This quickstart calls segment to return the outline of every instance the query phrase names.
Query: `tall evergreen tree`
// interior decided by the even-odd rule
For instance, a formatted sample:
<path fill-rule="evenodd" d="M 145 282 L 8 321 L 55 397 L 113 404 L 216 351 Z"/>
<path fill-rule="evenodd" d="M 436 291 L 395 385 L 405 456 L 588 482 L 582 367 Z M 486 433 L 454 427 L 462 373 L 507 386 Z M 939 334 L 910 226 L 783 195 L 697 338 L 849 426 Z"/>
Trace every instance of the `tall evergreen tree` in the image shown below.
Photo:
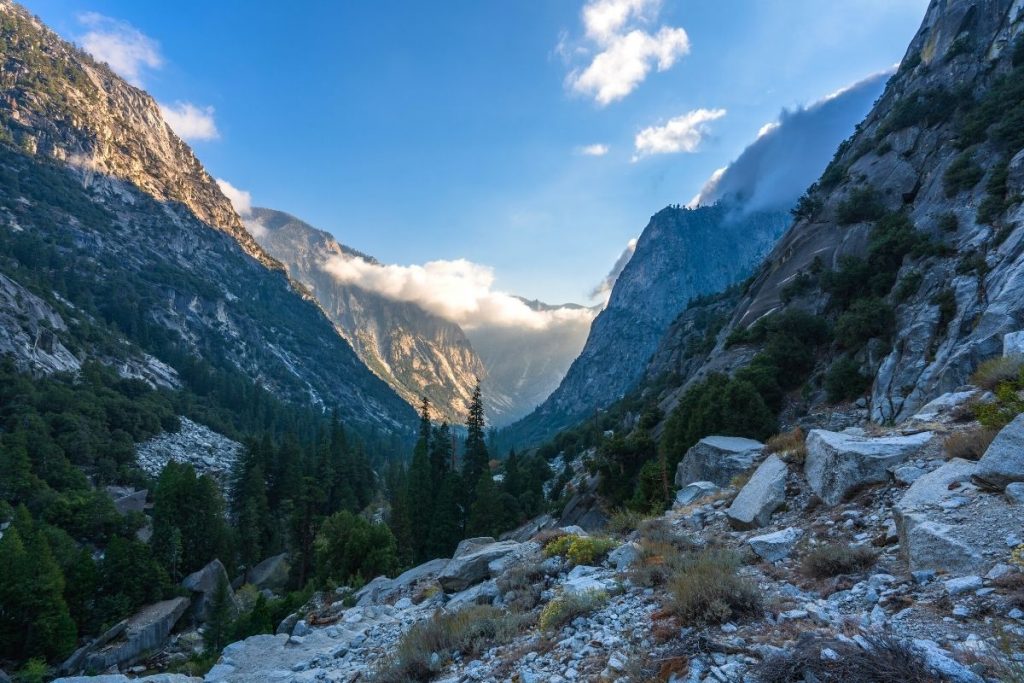
<path fill-rule="evenodd" d="M 449 471 L 442 480 L 435 502 L 435 509 L 428 536 L 427 547 L 424 554 L 428 558 L 450 557 L 460 540 L 465 536 L 464 519 L 464 482 L 459 472 Z"/>
<path fill-rule="evenodd" d="M 467 484 L 474 488 L 484 472 L 489 470 L 489 462 L 490 458 L 485 439 L 485 422 L 480 383 L 478 379 L 474 390 L 466 424 L 467 428 L 467 434 L 463 464 L 463 476 Z"/>
<path fill-rule="evenodd" d="M 415 447 L 408 475 L 406 500 L 407 501 L 413 553 L 417 561 L 423 561 L 427 538 L 433 521 L 434 505 L 434 492 L 428 451 L 428 442 L 421 437 Z"/>
<path fill-rule="evenodd" d="M 228 644 L 232 632 L 233 612 L 228 583 L 226 578 L 222 572 L 219 576 L 210 607 L 210 615 L 203 634 L 204 643 L 207 653 L 212 654 L 219 653 L 224 646 Z"/>
<path fill-rule="evenodd" d="M 430 463 L 433 487 L 438 492 L 446 476 L 452 469 L 452 462 L 453 448 L 451 432 L 446 421 L 433 429 L 430 445 Z"/>
<path fill-rule="evenodd" d="M 491 536 L 505 530 L 501 528 L 505 516 L 502 511 L 497 489 L 492 478 L 489 473 L 483 473 L 479 478 L 475 490 L 474 500 L 471 507 L 467 524 L 467 533 L 471 536 Z"/>

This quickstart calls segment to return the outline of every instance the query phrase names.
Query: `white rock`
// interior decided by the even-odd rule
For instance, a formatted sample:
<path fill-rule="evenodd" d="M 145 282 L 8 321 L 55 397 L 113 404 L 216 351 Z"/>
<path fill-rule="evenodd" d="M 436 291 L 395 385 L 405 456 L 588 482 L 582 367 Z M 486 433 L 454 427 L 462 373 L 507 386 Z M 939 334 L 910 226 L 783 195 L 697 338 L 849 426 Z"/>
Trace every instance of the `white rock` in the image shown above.
<path fill-rule="evenodd" d="M 798 540 L 802 537 L 803 533 L 802 529 L 790 527 L 783 530 L 754 537 L 747 541 L 756 554 L 766 561 L 773 562 L 786 558 L 790 554 Z"/>

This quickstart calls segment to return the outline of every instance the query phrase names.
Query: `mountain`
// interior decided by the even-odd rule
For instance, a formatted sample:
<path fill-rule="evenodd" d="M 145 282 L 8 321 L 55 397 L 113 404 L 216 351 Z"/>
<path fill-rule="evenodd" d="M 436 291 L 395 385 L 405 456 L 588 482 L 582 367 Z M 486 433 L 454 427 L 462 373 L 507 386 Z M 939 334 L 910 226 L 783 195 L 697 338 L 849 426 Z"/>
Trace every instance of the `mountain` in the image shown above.
<path fill-rule="evenodd" d="M 465 331 L 480 356 L 487 371 L 485 384 L 493 393 L 489 400 L 501 407 L 501 419 L 494 422 L 495 426 L 502 427 L 526 415 L 544 401 L 557 387 L 585 343 L 592 319 L 598 310 L 574 304 L 551 305 L 539 301 L 520 298 L 531 310 L 546 314 L 552 322 L 538 328 L 523 326 L 479 326 Z"/>
<path fill-rule="evenodd" d="M 293 287 L 280 265 L 255 242 L 220 189 L 189 149 L 165 123 L 155 100 L 63 40 L 14 3 L 0 3 L 0 39 L 3 47 L 0 65 L 0 256 L 5 291 L 31 291 L 40 314 L 22 331 L 5 330 L 6 349 L 22 349 L 18 363 L 38 371 L 58 369 L 93 358 L 150 376 L 167 375 L 163 365 L 172 366 L 180 377 L 194 378 L 208 370 L 241 374 L 289 400 L 337 409 L 344 419 L 390 429 L 405 429 L 415 414 L 386 384 L 370 373 L 312 300 Z M 38 347 L 53 349 L 57 363 L 39 363 Z"/>
<path fill-rule="evenodd" d="M 310 289 L 340 333 L 350 344 L 365 364 L 412 405 L 418 405 L 421 396 L 426 396 L 442 419 L 461 424 L 465 419 L 476 381 L 486 376 L 485 366 L 458 325 L 430 312 L 413 302 L 398 301 L 361 287 L 340 282 L 322 267 L 330 257 L 360 258 L 376 263 L 374 259 L 340 244 L 327 232 L 319 230 L 284 212 L 255 207 L 246 222 L 260 246 L 286 266 L 290 275 Z M 491 420 L 500 419 L 502 408 L 490 403 L 488 407 Z"/>
<path fill-rule="evenodd" d="M 668 326 L 690 299 L 721 290 L 748 276 L 788 225 L 788 214 L 782 210 L 745 213 L 735 205 L 724 202 L 694 209 L 667 207 L 653 216 L 637 242 L 635 251 L 615 282 L 607 307 L 594 320 L 585 346 L 554 393 L 530 415 L 509 428 L 508 437 L 514 443 L 535 442 L 620 398 L 643 374 L 645 365 Z"/>
<path fill-rule="evenodd" d="M 728 335 L 749 330 L 766 315 L 789 310 L 806 310 L 835 322 L 836 338 L 824 363 L 852 362 L 864 379 L 871 418 L 879 422 L 907 419 L 928 401 L 965 383 L 981 362 L 1002 352 L 1004 335 L 1024 328 L 1024 232 L 1021 228 L 1024 175 L 1024 46 L 1019 38 L 1024 20 L 1012 0 L 978 2 L 944 0 L 932 3 L 899 68 L 878 102 L 798 205 L 799 218 L 768 257 L 736 308 L 709 361 L 716 367 L 735 366 L 747 351 L 726 341 Z M 827 400 L 818 389 L 811 403 L 819 404 Z"/>
<path fill-rule="evenodd" d="M 713 175 L 691 202 L 692 212 L 671 206 L 653 217 L 619 278 L 614 282 L 608 308 L 595 321 L 585 347 L 559 387 L 540 408 L 506 433 L 512 443 L 533 443 L 617 400 L 646 375 L 653 378 L 694 364 L 693 358 L 680 359 L 680 349 L 708 345 L 702 336 L 712 321 L 720 328 L 727 316 L 719 300 L 708 309 L 702 305 L 686 314 L 688 303 L 733 285 L 752 273 L 791 221 L 788 212 L 803 191 L 828 164 L 835 147 L 852 131 L 882 92 L 890 73 L 875 74 L 806 106 L 782 111 L 777 122 L 762 129 L 757 138 L 729 166 Z"/>

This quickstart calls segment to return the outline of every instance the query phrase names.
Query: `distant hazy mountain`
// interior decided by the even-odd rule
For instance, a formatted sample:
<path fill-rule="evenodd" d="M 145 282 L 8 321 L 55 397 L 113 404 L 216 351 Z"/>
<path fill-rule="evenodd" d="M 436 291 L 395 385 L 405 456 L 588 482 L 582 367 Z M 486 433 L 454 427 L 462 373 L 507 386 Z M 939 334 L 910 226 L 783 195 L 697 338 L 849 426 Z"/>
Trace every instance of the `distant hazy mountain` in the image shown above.
<path fill-rule="evenodd" d="M 508 326 L 478 326 L 465 331 L 457 324 L 413 302 L 396 300 L 362 286 L 339 280 L 324 267 L 331 258 L 356 258 L 379 265 L 377 260 L 340 243 L 331 235 L 285 212 L 256 207 L 245 222 L 263 249 L 285 264 L 291 276 L 309 288 L 342 335 L 348 340 L 364 363 L 412 405 L 425 395 L 441 417 L 460 424 L 465 418 L 476 378 L 482 380 L 488 422 L 502 427 L 532 410 L 556 387 L 586 339 L 590 316 L 578 314 L 586 309 L 575 305 L 555 306 L 523 300 L 533 310 L 549 312 L 554 323 L 539 329 Z"/>

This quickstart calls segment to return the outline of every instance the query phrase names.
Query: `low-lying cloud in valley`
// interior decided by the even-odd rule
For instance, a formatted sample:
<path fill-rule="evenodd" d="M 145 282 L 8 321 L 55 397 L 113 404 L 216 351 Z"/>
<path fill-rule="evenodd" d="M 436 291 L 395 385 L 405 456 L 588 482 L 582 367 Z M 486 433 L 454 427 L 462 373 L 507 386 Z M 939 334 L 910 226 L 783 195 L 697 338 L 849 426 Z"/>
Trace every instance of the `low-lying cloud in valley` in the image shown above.
<path fill-rule="evenodd" d="M 595 314 L 588 308 L 557 308 L 550 310 L 536 310 L 518 297 L 494 289 L 495 274 L 492 268 L 463 259 L 431 261 L 421 265 L 387 265 L 375 263 L 356 257 L 337 256 L 324 261 L 323 268 L 340 282 L 376 292 L 394 300 L 416 303 L 425 309 L 458 324 L 468 331 L 482 327 L 517 327 L 542 330 L 554 325 L 589 324 Z"/>
<path fill-rule="evenodd" d="M 778 121 L 762 125 L 756 139 L 727 167 L 714 172 L 690 205 L 710 204 L 729 196 L 741 199 L 748 210 L 783 208 L 790 206 L 824 170 L 841 141 L 853 133 L 855 126 L 867 115 L 876 99 L 880 96 L 891 73 L 887 71 L 872 75 L 807 106 L 781 112 Z"/>

